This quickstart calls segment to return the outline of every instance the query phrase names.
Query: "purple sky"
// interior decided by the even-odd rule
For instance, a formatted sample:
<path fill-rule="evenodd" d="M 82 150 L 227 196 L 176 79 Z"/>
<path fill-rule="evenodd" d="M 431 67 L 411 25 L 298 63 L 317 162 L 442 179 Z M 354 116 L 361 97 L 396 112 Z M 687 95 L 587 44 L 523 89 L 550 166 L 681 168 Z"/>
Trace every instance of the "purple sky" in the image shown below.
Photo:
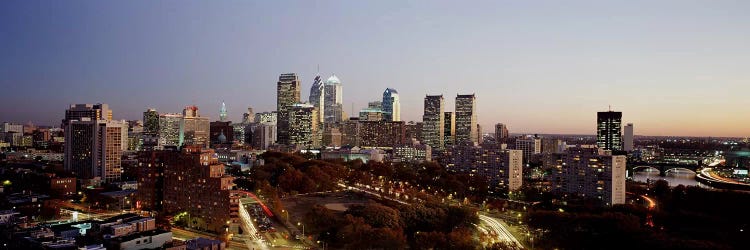
<path fill-rule="evenodd" d="M 226 101 L 231 120 L 238 121 L 249 105 L 257 112 L 275 110 L 275 85 L 279 73 L 297 72 L 303 81 L 302 100 L 306 100 L 318 64 L 325 79 L 334 72 L 344 84 L 344 100 L 347 112 L 365 107 L 368 101 L 378 100 L 386 87 L 396 88 L 402 96 L 402 119 L 420 121 L 424 94 L 445 94 L 448 110 L 452 110 L 456 93 L 477 93 L 480 124 L 489 132 L 495 122 L 507 123 L 512 132 L 595 134 L 595 112 L 606 110 L 608 105 L 623 112 L 624 122 L 634 122 L 637 135 L 750 136 L 750 68 L 750 24 L 749 1 L 263 1 L 0 1 L 0 121 L 58 125 L 68 103 L 109 103 L 116 119 L 139 119 L 146 108 L 153 107 L 162 112 L 180 112 L 185 105 L 199 105 L 202 115 L 217 119 L 221 100 Z"/>

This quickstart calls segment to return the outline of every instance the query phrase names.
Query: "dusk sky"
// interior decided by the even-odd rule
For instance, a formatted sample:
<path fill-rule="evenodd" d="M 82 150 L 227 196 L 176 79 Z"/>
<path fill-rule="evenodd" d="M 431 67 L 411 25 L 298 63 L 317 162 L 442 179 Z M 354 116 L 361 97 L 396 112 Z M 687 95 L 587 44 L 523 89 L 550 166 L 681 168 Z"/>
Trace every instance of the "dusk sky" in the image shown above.
<path fill-rule="evenodd" d="M 113 110 L 115 119 L 139 119 L 148 107 L 163 112 L 181 112 L 185 105 L 196 104 L 203 115 L 217 121 L 221 100 L 226 102 L 232 121 L 239 121 L 249 105 L 257 112 L 276 110 L 276 82 L 280 73 L 295 72 L 302 77 L 302 101 L 307 101 L 317 64 L 324 79 L 335 73 L 343 83 L 345 110 L 351 115 L 352 103 L 355 113 L 370 101 L 381 99 L 385 87 L 396 88 L 401 95 L 402 120 L 421 121 L 424 94 L 444 94 L 447 112 L 453 109 L 456 94 L 477 93 L 478 119 L 485 132 L 494 132 L 493 123 L 507 123 L 511 132 L 595 134 L 596 112 L 611 109 L 623 112 L 623 123 L 634 123 L 637 135 L 750 136 L 750 1 L 342 1 L 0 1 L 0 120 L 58 126 L 69 103 L 108 103 Z"/>

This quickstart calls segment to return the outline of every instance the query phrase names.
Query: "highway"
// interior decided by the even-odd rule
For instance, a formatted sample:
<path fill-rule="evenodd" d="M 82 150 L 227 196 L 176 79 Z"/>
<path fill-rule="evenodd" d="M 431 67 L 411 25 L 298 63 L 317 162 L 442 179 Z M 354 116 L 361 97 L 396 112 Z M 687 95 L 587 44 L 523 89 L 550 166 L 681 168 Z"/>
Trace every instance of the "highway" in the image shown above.
<path fill-rule="evenodd" d="M 496 233 L 498 241 L 510 242 L 522 248 L 523 246 L 506 228 L 502 225 L 498 219 L 483 215 L 479 214 L 479 219 L 484 223 L 489 226 L 490 229 Z"/>
<path fill-rule="evenodd" d="M 241 200 L 240 201 L 239 207 L 240 223 L 242 228 L 245 233 L 250 238 L 244 238 L 249 249 L 269 249 L 269 248 L 265 241 L 261 237 L 258 230 L 254 226 L 252 217 L 250 216 Z"/>

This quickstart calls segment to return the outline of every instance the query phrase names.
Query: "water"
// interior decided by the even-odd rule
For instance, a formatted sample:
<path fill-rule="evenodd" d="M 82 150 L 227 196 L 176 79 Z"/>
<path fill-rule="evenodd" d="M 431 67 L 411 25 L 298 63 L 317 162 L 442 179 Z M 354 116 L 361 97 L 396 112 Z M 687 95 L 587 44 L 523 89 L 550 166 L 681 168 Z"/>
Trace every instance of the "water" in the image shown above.
<path fill-rule="evenodd" d="M 662 179 L 668 181 L 670 187 L 674 187 L 679 185 L 690 186 L 697 186 L 705 188 L 709 188 L 709 187 L 700 183 L 695 179 L 696 173 L 692 171 L 688 170 L 673 170 L 668 172 L 666 176 L 663 177 L 659 175 L 659 171 L 652 169 L 645 169 L 634 173 L 633 178 L 635 181 L 642 182 L 654 181 Z"/>

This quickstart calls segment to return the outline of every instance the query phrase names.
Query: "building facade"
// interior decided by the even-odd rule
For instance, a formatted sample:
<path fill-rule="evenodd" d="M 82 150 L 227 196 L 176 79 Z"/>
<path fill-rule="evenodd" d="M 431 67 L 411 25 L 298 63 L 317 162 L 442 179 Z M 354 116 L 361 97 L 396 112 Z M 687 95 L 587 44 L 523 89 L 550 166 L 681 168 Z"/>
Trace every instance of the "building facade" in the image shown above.
<path fill-rule="evenodd" d="M 383 94 L 382 107 L 383 115 L 383 119 L 387 121 L 401 121 L 400 112 L 400 101 L 398 92 L 394 89 L 388 87 Z"/>
<path fill-rule="evenodd" d="M 625 203 L 626 156 L 622 155 L 613 156 L 609 150 L 604 150 L 591 147 L 573 147 L 567 149 L 562 156 L 562 164 L 556 166 L 551 175 L 552 183 L 552 191 L 559 194 L 577 195 L 586 198 L 595 199 L 601 201 L 602 205 L 607 206 Z"/>
<path fill-rule="evenodd" d="M 290 108 L 289 115 L 289 141 L 288 145 L 295 145 L 303 147 L 320 147 L 322 134 L 319 130 L 320 126 L 317 109 L 313 105 L 307 104 L 295 104 Z"/>
<path fill-rule="evenodd" d="M 627 151 L 629 152 L 634 150 L 634 132 L 633 123 L 629 123 L 624 127 L 623 146 L 623 150 Z"/>
<path fill-rule="evenodd" d="M 324 121 L 327 123 L 331 123 L 340 122 L 344 120 L 343 107 L 343 89 L 342 84 L 339 78 L 333 75 L 326 80 L 324 88 Z"/>
<path fill-rule="evenodd" d="M 433 150 L 437 149 L 439 150 L 444 148 L 445 121 L 444 118 L 444 100 L 442 95 L 437 95 L 431 96 L 429 95 L 425 97 L 424 104 L 424 108 L 422 132 L 423 143 L 431 146 Z"/>
<path fill-rule="evenodd" d="M 208 117 L 200 117 L 197 106 L 186 106 L 183 112 L 182 122 L 180 128 L 180 146 L 189 145 L 198 145 L 206 148 L 209 147 L 210 141 L 209 143 L 210 123 Z"/>
<path fill-rule="evenodd" d="M 604 112 L 597 112 L 597 146 L 602 149 L 609 150 L 622 150 L 622 130 L 621 126 L 622 116 L 622 112 L 608 111 Z"/>
<path fill-rule="evenodd" d="M 321 123 L 325 121 L 325 84 L 322 80 L 321 75 L 316 75 L 313 82 L 310 92 L 309 101 L 312 105 L 318 109 L 319 117 L 319 122 Z"/>
<path fill-rule="evenodd" d="M 289 116 L 291 108 L 295 104 L 300 103 L 300 81 L 295 73 L 287 73 L 285 74 L 281 74 L 277 83 L 277 127 L 278 131 L 277 138 L 278 143 L 287 145 L 290 144 L 290 131 Z"/>
<path fill-rule="evenodd" d="M 121 159 L 123 151 L 127 146 L 127 123 L 120 121 L 92 120 L 86 117 L 75 120 L 69 120 L 65 132 L 65 154 L 64 167 L 66 171 L 73 172 L 79 178 L 95 183 L 102 182 L 108 183 L 120 180 L 122 170 L 121 165 Z"/>
<path fill-rule="evenodd" d="M 455 102 L 455 126 L 456 142 L 459 143 L 468 143 L 466 142 L 478 143 L 477 119 L 476 104 L 476 96 L 473 94 L 469 95 L 457 95 Z"/>

